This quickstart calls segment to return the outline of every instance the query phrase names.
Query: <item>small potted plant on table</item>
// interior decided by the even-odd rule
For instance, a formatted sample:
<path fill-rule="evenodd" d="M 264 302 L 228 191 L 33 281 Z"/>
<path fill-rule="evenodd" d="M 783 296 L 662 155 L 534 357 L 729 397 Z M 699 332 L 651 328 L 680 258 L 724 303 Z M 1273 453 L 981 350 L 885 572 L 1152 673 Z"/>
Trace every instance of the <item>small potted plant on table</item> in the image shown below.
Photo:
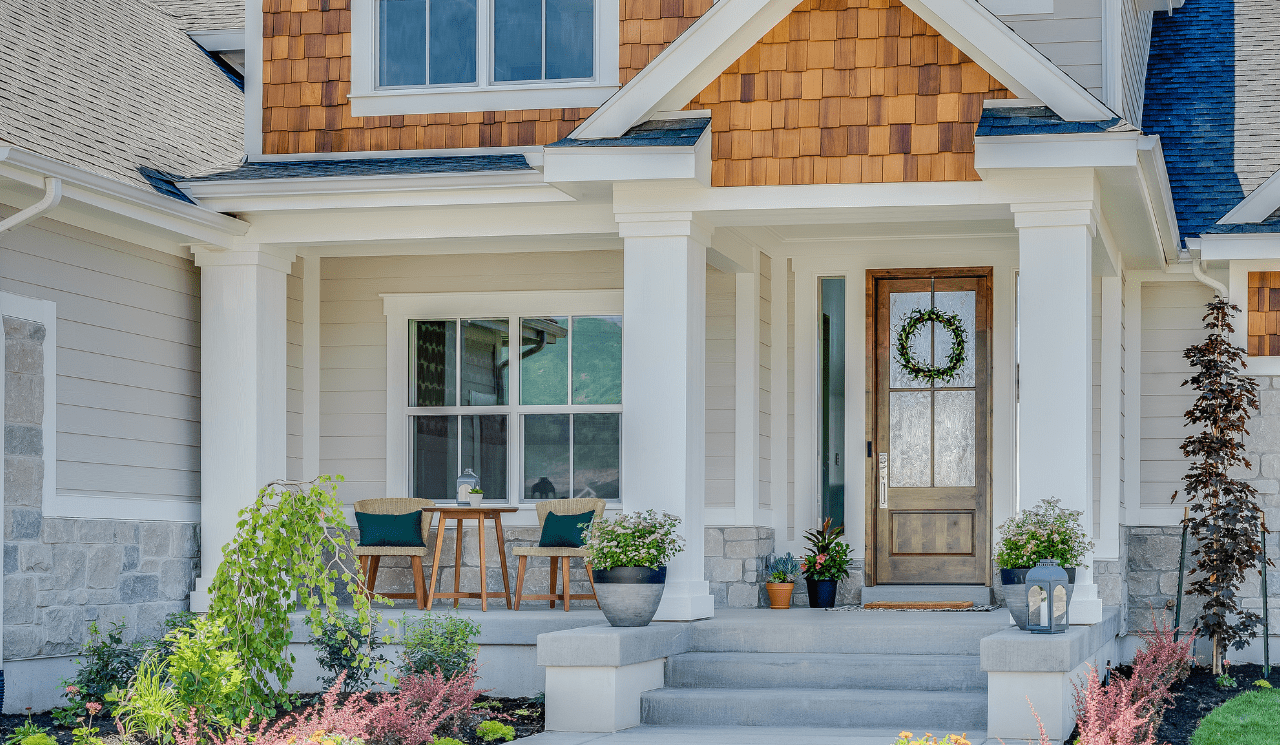
<path fill-rule="evenodd" d="M 844 532 L 842 527 L 831 527 L 832 518 L 826 518 L 821 529 L 808 531 L 805 535 L 809 545 L 809 551 L 804 558 L 802 568 L 805 576 L 810 608 L 834 608 L 838 582 L 849 575 L 849 545 L 841 540 Z"/>
<path fill-rule="evenodd" d="M 584 548 L 590 552 L 591 574 L 598 603 L 610 624 L 619 627 L 648 625 L 657 611 L 665 585 L 667 562 L 683 549 L 685 539 L 675 531 L 681 519 L 674 515 L 648 510 L 594 521 L 590 526 Z"/>
<path fill-rule="evenodd" d="M 801 569 L 800 563 L 790 552 L 780 557 L 772 557 L 767 561 L 768 577 L 766 588 L 770 601 L 770 609 L 790 609 L 795 580 Z"/>
<path fill-rule="evenodd" d="M 1069 605 L 1077 567 L 1088 567 L 1084 562 L 1085 555 L 1094 547 L 1080 521 L 1082 512 L 1063 508 L 1057 498 L 1048 498 L 1033 507 L 1022 510 L 998 527 L 999 539 L 996 557 L 1003 587 L 1015 589 L 1004 591 L 1005 603 L 1019 628 L 1025 630 L 1028 617 L 1028 600 L 1020 585 L 1025 585 L 1027 573 L 1042 560 L 1055 560 L 1068 574 L 1067 601 Z"/>

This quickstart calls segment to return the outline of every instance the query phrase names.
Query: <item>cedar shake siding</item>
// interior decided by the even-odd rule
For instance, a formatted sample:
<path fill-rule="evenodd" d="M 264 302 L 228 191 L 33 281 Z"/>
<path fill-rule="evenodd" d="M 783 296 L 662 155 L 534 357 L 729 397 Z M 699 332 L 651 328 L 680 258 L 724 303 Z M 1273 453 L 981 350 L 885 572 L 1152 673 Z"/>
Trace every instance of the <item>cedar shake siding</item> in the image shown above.
<path fill-rule="evenodd" d="M 973 167 L 974 137 L 985 99 L 1011 97 L 1004 87 L 897 0 L 806 0 L 685 108 L 712 110 L 712 185 L 717 186 L 979 180 Z"/>
<path fill-rule="evenodd" d="M 264 0 L 263 131 L 263 153 L 284 154 L 542 145 L 562 139 L 593 112 L 593 108 L 557 109 L 370 117 L 351 117 L 348 96 L 350 90 L 351 26 L 349 0 Z M 711 0 L 620 0 L 620 79 L 624 85 L 711 6 Z"/>

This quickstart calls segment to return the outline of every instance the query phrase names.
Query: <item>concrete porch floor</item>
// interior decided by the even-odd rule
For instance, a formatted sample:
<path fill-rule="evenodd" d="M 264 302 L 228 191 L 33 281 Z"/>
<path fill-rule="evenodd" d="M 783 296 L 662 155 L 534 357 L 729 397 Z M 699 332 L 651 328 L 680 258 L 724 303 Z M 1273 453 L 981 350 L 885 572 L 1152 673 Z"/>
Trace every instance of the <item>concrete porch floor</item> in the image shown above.
<path fill-rule="evenodd" d="M 642 725 L 614 733 L 591 733 L 545 732 L 518 741 L 530 745 L 652 745 L 809 745 L 892 745 L 900 730 L 885 729 L 851 729 L 787 727 L 670 727 Z M 1001 745 L 997 739 L 987 739 L 984 732 L 968 732 L 967 737 L 973 745 Z M 923 735 L 925 731 L 914 731 L 915 736 Z M 1011 742 L 1004 745 L 1022 745 Z"/>

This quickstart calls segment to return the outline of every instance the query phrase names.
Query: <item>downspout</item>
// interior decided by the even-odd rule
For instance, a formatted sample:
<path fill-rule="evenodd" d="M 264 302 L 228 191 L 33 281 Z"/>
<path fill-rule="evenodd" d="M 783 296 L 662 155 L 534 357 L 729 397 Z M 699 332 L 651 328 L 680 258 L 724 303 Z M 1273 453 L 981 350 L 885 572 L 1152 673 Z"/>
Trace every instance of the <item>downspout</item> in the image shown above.
<path fill-rule="evenodd" d="M 0 222 L 0 233 L 19 226 L 32 220 L 58 205 L 62 197 L 62 179 L 47 176 L 44 180 L 45 188 L 45 193 L 39 202 Z"/>
<path fill-rule="evenodd" d="M 1214 290 L 1217 297 L 1228 298 L 1228 291 L 1226 286 L 1210 277 L 1203 272 L 1200 259 L 1193 259 L 1191 266 L 1192 274 L 1198 281 Z"/>

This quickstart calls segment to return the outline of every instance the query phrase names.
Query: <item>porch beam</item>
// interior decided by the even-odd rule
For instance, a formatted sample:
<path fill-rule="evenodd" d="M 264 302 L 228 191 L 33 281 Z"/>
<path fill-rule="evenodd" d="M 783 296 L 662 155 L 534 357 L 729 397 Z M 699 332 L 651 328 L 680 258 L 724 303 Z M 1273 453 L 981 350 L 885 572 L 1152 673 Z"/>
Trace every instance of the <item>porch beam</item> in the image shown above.
<path fill-rule="evenodd" d="M 1093 242 L 1097 234 L 1097 212 L 1090 201 L 1067 204 L 1011 204 L 1019 234 L 1020 297 L 1019 310 L 1020 359 L 1019 502 L 1024 509 L 1047 497 L 1058 497 L 1066 508 L 1080 511 L 1086 531 L 1093 532 L 1092 476 L 1092 313 Z M 1102 608 L 1090 569 L 1081 566 L 1077 570 L 1074 596 L 1069 612 L 1074 624 L 1093 624 L 1101 620 Z"/>
<path fill-rule="evenodd" d="M 628 510 L 663 510 L 681 517 L 680 533 L 686 538 L 685 550 L 668 563 L 666 588 L 656 618 L 660 620 L 693 620 L 713 616 L 713 599 L 704 576 L 705 445 L 705 334 L 707 248 L 711 235 L 687 213 L 637 215 L 617 222 L 619 235 L 624 239 L 623 311 L 626 327 L 623 342 L 622 480 Z"/>
<path fill-rule="evenodd" d="M 207 611 L 210 585 L 222 557 L 222 547 L 233 539 L 238 511 L 252 503 L 262 485 L 286 475 L 286 279 L 294 255 L 247 243 L 232 250 L 211 250 L 207 247 L 193 247 L 194 260 L 201 272 L 201 574 L 191 599 L 192 611 Z"/>

